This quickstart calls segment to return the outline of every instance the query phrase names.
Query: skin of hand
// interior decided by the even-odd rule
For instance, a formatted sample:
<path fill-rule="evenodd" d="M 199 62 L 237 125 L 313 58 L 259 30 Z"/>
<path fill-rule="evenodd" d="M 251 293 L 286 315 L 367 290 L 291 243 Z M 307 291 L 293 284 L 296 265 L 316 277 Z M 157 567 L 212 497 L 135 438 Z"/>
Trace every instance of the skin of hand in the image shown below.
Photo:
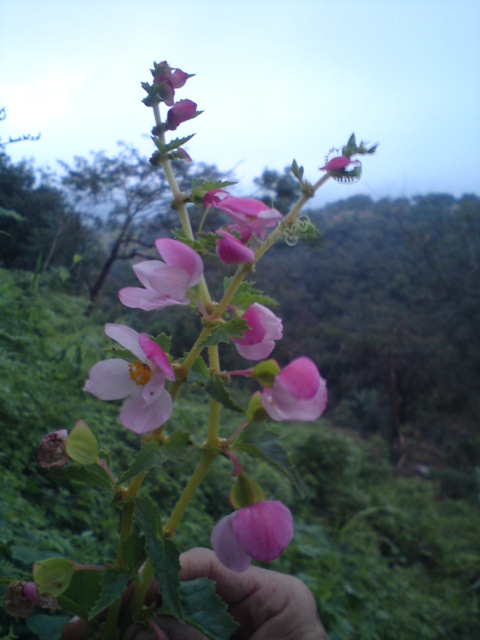
<path fill-rule="evenodd" d="M 233 572 L 222 565 L 213 551 L 201 548 L 194 548 L 180 555 L 181 568 L 180 578 L 183 582 L 201 578 L 209 578 L 215 582 L 218 595 L 228 604 L 228 611 L 240 625 L 232 636 L 230 640 L 328 640 L 318 616 L 316 604 L 312 595 L 306 585 L 297 578 L 261 568 L 251 567 L 242 573 Z M 157 633 L 139 629 L 129 637 L 134 640 L 206 640 L 205 636 L 196 630 L 169 617 L 158 617 L 156 621 Z M 86 636 L 75 632 L 80 630 L 80 621 L 66 627 L 61 640 L 80 640 Z M 154 598 L 154 591 L 151 590 L 149 596 Z"/>

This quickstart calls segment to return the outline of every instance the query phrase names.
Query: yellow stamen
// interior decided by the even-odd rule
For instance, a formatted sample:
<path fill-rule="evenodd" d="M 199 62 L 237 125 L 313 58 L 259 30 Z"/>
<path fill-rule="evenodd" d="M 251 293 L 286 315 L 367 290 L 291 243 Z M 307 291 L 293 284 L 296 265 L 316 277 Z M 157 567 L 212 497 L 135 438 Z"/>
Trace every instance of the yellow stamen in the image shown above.
<path fill-rule="evenodd" d="M 149 366 L 139 361 L 135 361 L 135 362 L 129 365 L 129 374 L 131 379 L 138 385 L 144 385 L 148 383 L 151 377 L 151 371 Z"/>

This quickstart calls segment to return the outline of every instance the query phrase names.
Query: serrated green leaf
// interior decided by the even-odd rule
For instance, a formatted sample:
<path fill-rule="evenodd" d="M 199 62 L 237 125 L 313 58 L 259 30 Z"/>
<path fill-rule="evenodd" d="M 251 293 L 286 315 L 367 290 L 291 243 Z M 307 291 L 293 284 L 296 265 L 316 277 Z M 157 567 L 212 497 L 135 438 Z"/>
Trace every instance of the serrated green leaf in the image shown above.
<path fill-rule="evenodd" d="M 231 302 L 232 305 L 245 312 L 251 304 L 256 303 L 262 304 L 269 307 L 275 307 L 279 304 L 272 298 L 255 289 L 252 282 L 248 281 L 243 281 L 238 288 Z M 231 281 L 231 278 L 225 278 L 224 283 L 224 290 L 226 291 Z"/>
<path fill-rule="evenodd" d="M 127 471 L 125 471 L 119 479 L 119 483 L 123 483 L 141 473 L 146 473 L 153 468 L 162 466 L 167 460 L 178 457 L 183 451 L 190 441 L 190 436 L 189 432 L 179 431 L 171 434 L 165 442 L 150 442 L 144 445 Z"/>
<path fill-rule="evenodd" d="M 269 430 L 259 423 L 250 423 L 242 432 L 238 439 L 234 441 L 233 449 L 242 451 L 261 459 L 270 464 L 291 480 L 300 492 L 300 488 L 296 474 L 290 462 L 287 454 L 278 442 L 279 438 L 277 434 Z"/>
<path fill-rule="evenodd" d="M 234 632 L 238 625 L 227 612 L 227 606 L 215 592 L 215 586 L 214 582 L 204 578 L 181 583 L 180 591 L 184 610 L 185 622 L 191 626 L 197 629 L 206 636 L 210 640 L 228 640 Z"/>
<path fill-rule="evenodd" d="M 200 179 L 196 179 L 193 181 L 192 194 L 192 198 L 197 205 L 200 206 L 203 204 L 203 198 L 207 192 L 219 189 L 223 189 L 229 186 L 236 184 L 236 181 L 228 181 L 224 180 L 212 181 L 204 181 Z"/>
<path fill-rule="evenodd" d="M 189 382 L 200 382 L 204 384 L 207 384 L 210 378 L 210 371 L 205 362 L 203 358 L 200 355 L 196 360 L 189 372 L 188 377 Z"/>
<path fill-rule="evenodd" d="M 119 598 L 121 597 L 129 582 L 130 576 L 128 572 L 116 570 L 117 569 L 109 569 L 103 573 L 101 585 L 101 591 L 100 596 L 89 614 L 88 620 L 91 620 L 102 611 L 107 608 Z"/>
<path fill-rule="evenodd" d="M 164 451 L 159 442 L 151 442 L 144 445 L 127 471 L 123 473 L 119 479 L 119 483 L 124 483 L 140 473 L 146 473 L 152 468 L 161 466 L 166 462 L 167 458 Z"/>
<path fill-rule="evenodd" d="M 177 138 L 173 140 L 166 144 L 162 143 L 160 139 L 156 137 L 151 137 L 154 143 L 160 152 L 160 153 L 164 155 L 171 151 L 172 151 L 182 146 L 187 143 L 190 139 L 194 137 L 195 133 L 190 135 L 182 138 Z"/>
<path fill-rule="evenodd" d="M 171 344 L 172 336 L 170 336 L 162 332 L 158 335 L 152 338 L 153 340 L 165 353 L 169 353 Z"/>
<path fill-rule="evenodd" d="M 174 432 L 169 435 L 167 440 L 163 444 L 163 449 L 166 456 L 169 460 L 177 458 L 182 455 L 186 447 L 191 444 L 191 437 L 189 432 L 180 430 Z"/>
<path fill-rule="evenodd" d="M 249 327 L 248 323 L 243 318 L 235 318 L 215 327 L 210 335 L 200 346 L 202 347 L 215 346 L 221 343 L 229 343 L 232 338 L 242 338 L 245 332 Z"/>
<path fill-rule="evenodd" d="M 135 509 L 134 516 L 141 525 L 145 535 L 146 550 L 153 564 L 155 578 L 164 603 L 178 620 L 183 620 L 182 606 L 180 598 L 180 589 L 179 572 L 180 568 L 179 551 L 174 542 L 170 539 L 163 537 L 162 532 L 161 520 L 158 508 L 151 497 L 147 495 L 135 500 Z"/>
<path fill-rule="evenodd" d="M 111 479 L 105 471 L 100 466 L 93 464 L 94 465 L 81 466 L 73 465 L 62 468 L 58 467 L 49 470 L 49 475 L 56 478 L 71 479 L 69 480 L 80 482 L 101 488 L 113 491 L 115 487 Z"/>
<path fill-rule="evenodd" d="M 230 395 L 226 387 L 225 383 L 219 375 L 215 373 L 205 387 L 210 396 L 226 408 L 236 412 L 244 412 L 244 409 L 235 402 Z"/>
<path fill-rule="evenodd" d="M 61 607 L 73 615 L 76 615 L 85 620 L 87 620 L 91 610 L 100 595 L 101 585 L 102 573 L 98 571 L 86 570 L 88 571 L 77 571 L 72 578 L 69 588 L 58 598 L 58 602 Z"/>

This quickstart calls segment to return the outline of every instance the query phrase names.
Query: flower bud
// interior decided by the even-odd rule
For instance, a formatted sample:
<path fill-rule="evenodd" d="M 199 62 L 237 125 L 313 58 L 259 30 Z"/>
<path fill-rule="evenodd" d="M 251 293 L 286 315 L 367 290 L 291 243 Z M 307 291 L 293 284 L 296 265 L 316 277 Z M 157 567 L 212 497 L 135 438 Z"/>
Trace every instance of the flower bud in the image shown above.
<path fill-rule="evenodd" d="M 68 461 L 68 456 L 66 450 L 66 445 L 68 434 L 66 430 L 59 430 L 48 434 L 43 437 L 37 449 L 37 462 L 38 466 L 45 469 L 49 469 L 57 466 L 61 467 L 66 465 Z"/>
<path fill-rule="evenodd" d="M 197 112 L 197 104 L 188 99 L 177 101 L 167 113 L 167 125 L 170 130 L 176 130 L 180 124 L 194 117 Z"/>

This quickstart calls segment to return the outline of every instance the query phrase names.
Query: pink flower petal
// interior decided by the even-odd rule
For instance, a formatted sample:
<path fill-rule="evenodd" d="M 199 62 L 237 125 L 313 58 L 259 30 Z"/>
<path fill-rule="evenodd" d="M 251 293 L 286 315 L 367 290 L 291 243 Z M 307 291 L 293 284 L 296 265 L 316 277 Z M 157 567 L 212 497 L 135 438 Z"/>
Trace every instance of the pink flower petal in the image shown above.
<path fill-rule="evenodd" d="M 246 246 L 236 237 L 222 230 L 218 230 L 216 233 L 222 236 L 222 239 L 217 240 L 216 251 L 221 261 L 226 264 L 241 264 L 255 261 L 255 254 L 253 250 Z"/>
<path fill-rule="evenodd" d="M 267 358 L 273 350 L 275 346 L 275 341 L 281 339 L 283 334 L 282 322 L 272 311 L 260 304 L 254 303 L 249 308 L 242 318 L 246 320 L 250 328 L 244 334 L 243 338 L 236 338 L 232 340 L 241 356 L 247 359 L 254 360 L 261 360 Z"/>
<path fill-rule="evenodd" d="M 172 411 L 172 399 L 167 390 L 163 389 L 158 395 L 155 402 L 148 405 L 141 396 L 130 396 L 124 403 L 120 413 L 119 419 L 123 426 L 138 434 L 142 434 L 147 433 L 163 425 L 170 418 Z"/>
<path fill-rule="evenodd" d="M 166 264 L 180 267 L 189 273 L 190 282 L 190 286 L 193 286 L 199 282 L 203 272 L 203 262 L 199 255 L 187 245 L 181 242 L 167 238 L 162 238 L 155 241 L 156 248 Z"/>
<path fill-rule="evenodd" d="M 233 530 L 238 541 L 245 551 L 254 559 L 261 562 L 270 562 L 277 558 L 288 546 L 293 536 L 293 520 L 290 510 L 279 501 L 264 501 L 239 510 L 233 514 Z"/>
<path fill-rule="evenodd" d="M 138 287 L 127 287 L 119 290 L 119 299 L 124 306 L 131 308 L 138 308 L 147 311 L 157 310 L 168 306 L 172 306 L 182 304 L 188 304 L 189 300 L 180 301 L 164 298 L 160 298 L 156 292 Z"/>
<path fill-rule="evenodd" d="M 83 390 L 93 394 L 100 399 L 108 401 L 122 399 L 127 397 L 135 392 L 136 383 L 129 377 L 129 365 L 125 360 L 119 359 L 111 359 L 98 362 L 91 369 L 89 373 L 89 377 L 84 386 Z"/>
<path fill-rule="evenodd" d="M 147 357 L 164 375 L 168 380 L 175 381 L 175 375 L 166 355 L 159 345 L 155 342 L 145 333 L 141 333 L 138 337 L 138 341 L 141 348 Z"/>
<path fill-rule="evenodd" d="M 235 535 L 232 524 L 235 512 L 222 518 L 214 527 L 211 534 L 211 545 L 217 556 L 224 566 L 236 572 L 243 572 L 250 566 L 251 558 L 239 543 Z"/>
<path fill-rule="evenodd" d="M 138 340 L 138 332 L 124 325 L 114 324 L 105 324 L 105 334 L 110 338 L 114 340 L 124 348 L 129 351 L 141 361 L 146 363 L 146 358 L 139 345 Z"/>
<path fill-rule="evenodd" d="M 282 370 L 276 378 L 275 383 L 280 389 L 285 390 L 290 393 L 298 400 L 307 400 L 312 398 L 317 392 L 321 378 L 317 368 L 313 361 L 306 357 L 300 357 L 293 361 Z"/>

